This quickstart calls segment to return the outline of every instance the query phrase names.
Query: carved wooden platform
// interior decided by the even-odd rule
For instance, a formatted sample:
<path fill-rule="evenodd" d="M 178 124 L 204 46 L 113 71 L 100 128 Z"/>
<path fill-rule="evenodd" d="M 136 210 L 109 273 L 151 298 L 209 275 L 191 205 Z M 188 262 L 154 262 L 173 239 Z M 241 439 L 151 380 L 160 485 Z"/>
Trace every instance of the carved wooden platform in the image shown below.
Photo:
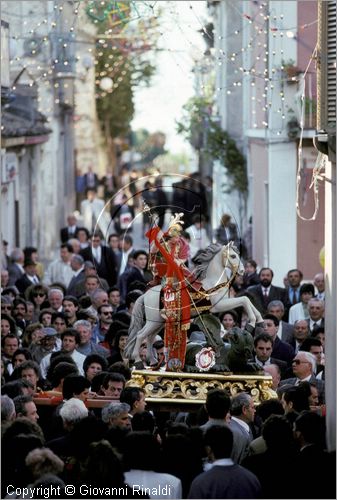
<path fill-rule="evenodd" d="M 208 390 L 217 388 L 228 390 L 231 396 L 234 396 L 238 393 L 244 391 L 251 395 L 255 404 L 260 404 L 261 401 L 277 397 L 276 393 L 272 390 L 272 377 L 263 375 L 237 375 L 230 373 L 223 374 L 219 373 L 206 374 L 200 373 L 188 373 L 166 372 L 146 370 L 133 370 L 131 380 L 126 384 L 129 386 L 136 386 L 144 389 L 147 402 L 152 406 L 165 403 L 177 405 L 192 404 L 199 405 L 205 403 L 206 397 Z"/>

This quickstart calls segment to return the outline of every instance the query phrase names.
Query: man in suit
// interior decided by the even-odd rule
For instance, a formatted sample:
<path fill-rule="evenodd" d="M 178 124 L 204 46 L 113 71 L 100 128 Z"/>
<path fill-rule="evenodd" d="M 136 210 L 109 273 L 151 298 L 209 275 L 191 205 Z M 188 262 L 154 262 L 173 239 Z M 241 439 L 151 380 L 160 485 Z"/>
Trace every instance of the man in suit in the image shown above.
<path fill-rule="evenodd" d="M 15 248 L 11 253 L 10 258 L 11 256 L 11 264 L 8 265 L 9 279 L 8 286 L 13 286 L 18 279 L 21 278 L 24 273 L 23 265 L 24 263 L 24 252 L 19 248 Z"/>
<path fill-rule="evenodd" d="M 127 293 L 129 292 L 129 288 L 131 284 L 137 281 L 145 285 L 152 279 L 152 275 L 146 271 L 147 264 L 148 260 L 148 256 L 146 252 L 142 250 L 138 250 L 133 253 L 133 266 L 126 269 L 124 273 L 120 276 L 119 280 L 119 284 L 121 295 L 122 300 L 125 301 Z"/>
<path fill-rule="evenodd" d="M 315 286 L 317 290 L 317 295 L 316 293 L 315 297 L 323 301 L 325 300 L 325 284 L 324 275 L 323 273 L 319 273 L 314 276 L 314 286 Z"/>
<path fill-rule="evenodd" d="M 308 324 L 306 320 L 299 320 L 295 322 L 294 329 L 294 338 L 292 342 L 290 342 L 290 346 L 291 344 L 294 349 L 296 354 L 301 348 L 302 344 L 309 334 L 309 328 Z"/>
<path fill-rule="evenodd" d="M 77 221 L 76 217 L 72 214 L 69 214 L 67 218 L 67 226 L 60 229 L 60 238 L 62 243 L 66 243 L 69 239 L 77 237 L 76 236 L 76 234 L 79 228 L 77 225 Z"/>
<path fill-rule="evenodd" d="M 303 278 L 303 273 L 298 269 L 290 269 L 287 274 L 288 286 L 287 290 L 288 294 L 289 307 L 299 302 L 300 300 L 300 285 Z"/>
<path fill-rule="evenodd" d="M 80 253 L 85 260 L 91 260 L 94 264 L 97 271 L 98 276 L 104 279 L 108 282 L 109 286 L 115 285 L 117 280 L 116 272 L 115 257 L 114 253 L 109 246 L 103 246 L 101 241 L 101 237 L 99 233 L 95 233 L 92 237 L 92 246 L 82 249 Z"/>
<path fill-rule="evenodd" d="M 267 308 L 267 312 L 277 317 L 279 321 L 279 326 L 278 330 L 277 335 L 283 342 L 292 343 L 293 339 L 294 326 L 282 320 L 284 316 L 285 312 L 285 308 L 281 300 L 273 300 L 268 304 Z"/>
<path fill-rule="evenodd" d="M 88 168 L 88 172 L 83 175 L 83 181 L 85 190 L 92 189 L 97 190 L 99 184 L 99 180 L 97 174 L 93 172 L 93 168 L 94 167 L 90 166 Z"/>
<path fill-rule="evenodd" d="M 309 318 L 307 321 L 309 326 L 310 334 L 314 332 L 320 327 L 324 327 L 324 315 L 325 307 L 323 301 L 316 298 L 309 299 L 308 306 Z"/>
<path fill-rule="evenodd" d="M 231 417 L 229 424 L 229 428 L 233 431 L 235 430 L 243 436 L 247 441 L 248 446 L 254 437 L 250 426 L 253 424 L 256 411 L 253 399 L 250 395 L 244 392 L 241 392 L 232 398 L 230 411 Z"/>
<path fill-rule="evenodd" d="M 268 305 L 271 301 L 276 300 L 280 300 L 286 308 L 288 304 L 287 292 L 285 288 L 277 287 L 272 285 L 273 273 L 272 269 L 268 268 L 261 268 L 259 273 L 260 285 L 251 286 L 243 293 L 248 296 L 252 301 L 255 306 L 260 311 L 262 315 L 266 314 Z"/>
<path fill-rule="evenodd" d="M 15 283 L 15 285 L 18 289 L 21 294 L 24 294 L 27 288 L 33 284 L 39 284 L 40 281 L 36 273 L 36 263 L 31 259 L 26 259 L 23 266 L 24 270 L 24 273 L 21 278 L 18 279 Z"/>
<path fill-rule="evenodd" d="M 108 242 L 109 247 L 111 248 L 115 255 L 116 265 L 116 270 L 117 274 L 119 272 L 120 264 L 121 264 L 122 252 L 120 248 L 120 242 L 119 235 L 115 233 L 109 235 Z"/>
<path fill-rule="evenodd" d="M 294 377 L 286 379 L 280 382 L 280 387 L 287 384 L 297 386 L 303 381 L 307 381 L 316 385 L 319 395 L 319 399 L 321 403 L 324 402 L 325 398 L 324 389 L 325 389 L 324 382 L 320 380 L 315 377 L 316 369 L 317 365 L 315 356 L 312 353 L 304 351 L 299 351 L 294 358 L 292 362 L 292 369 Z"/>
<path fill-rule="evenodd" d="M 276 364 L 280 369 L 283 376 L 288 366 L 286 362 L 270 356 L 273 349 L 273 342 L 270 336 L 266 333 L 262 333 L 254 336 L 254 344 L 255 356 L 253 360 L 258 365 L 263 369 L 268 365 L 272 364 Z"/>
<path fill-rule="evenodd" d="M 226 391 L 221 389 L 215 389 L 208 391 L 206 399 L 206 409 L 208 416 L 208 421 L 200 427 L 205 433 L 210 428 L 215 425 L 227 426 L 230 420 L 229 412 L 231 403 L 230 398 Z M 248 451 L 249 439 L 236 429 L 232 429 L 234 436 L 234 445 L 231 454 L 231 459 L 236 463 L 240 463 L 243 458 L 247 455 Z"/>
<path fill-rule="evenodd" d="M 67 295 L 71 295 L 76 297 L 76 285 L 82 281 L 85 277 L 84 264 L 84 260 L 82 256 L 77 254 L 75 254 L 71 256 L 70 265 L 74 273 L 73 277 L 72 278 L 67 289 Z"/>
<path fill-rule="evenodd" d="M 270 314 L 266 314 L 264 317 L 264 332 L 268 334 L 272 338 L 273 342 L 273 349 L 271 355 L 274 358 L 279 359 L 285 361 L 289 366 L 294 356 L 294 351 L 293 347 L 279 339 L 277 335 L 278 328 L 279 324 L 279 320 L 274 315 Z"/>
<path fill-rule="evenodd" d="M 125 235 L 121 235 L 119 240 L 120 242 L 121 253 L 119 270 L 118 274 L 120 277 L 128 266 L 128 259 L 130 255 L 134 250 L 133 245 L 133 239 L 130 235 L 126 234 Z"/>
<path fill-rule="evenodd" d="M 206 471 L 198 475 L 192 482 L 188 496 L 189 499 L 199 498 L 203 499 L 232 498 L 260 498 L 261 494 L 261 488 L 260 483 L 255 475 L 240 465 L 234 464 L 231 458 L 233 443 L 235 444 L 235 437 L 228 427 L 215 425 L 209 428 L 205 434 L 205 443 L 210 463 Z"/>

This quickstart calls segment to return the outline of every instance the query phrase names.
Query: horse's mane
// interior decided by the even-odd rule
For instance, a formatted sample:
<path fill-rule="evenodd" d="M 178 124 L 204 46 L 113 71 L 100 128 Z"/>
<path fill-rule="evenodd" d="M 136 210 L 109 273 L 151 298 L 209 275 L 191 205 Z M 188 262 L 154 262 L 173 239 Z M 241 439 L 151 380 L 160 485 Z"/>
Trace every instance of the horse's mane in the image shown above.
<path fill-rule="evenodd" d="M 213 259 L 216 254 L 220 252 L 222 245 L 216 243 L 210 245 L 204 250 L 194 257 L 193 261 L 196 265 L 193 271 L 193 275 L 198 279 L 201 280 L 205 278 L 209 262 Z"/>

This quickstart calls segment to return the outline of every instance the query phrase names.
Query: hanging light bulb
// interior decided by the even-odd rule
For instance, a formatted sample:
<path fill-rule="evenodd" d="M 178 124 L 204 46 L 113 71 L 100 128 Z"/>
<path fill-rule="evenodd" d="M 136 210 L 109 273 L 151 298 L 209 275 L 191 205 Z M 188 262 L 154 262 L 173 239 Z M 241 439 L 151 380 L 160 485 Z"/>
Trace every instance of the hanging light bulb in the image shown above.
<path fill-rule="evenodd" d="M 100 80 L 99 87 L 104 91 L 108 91 L 112 89 L 114 81 L 109 77 L 105 77 Z"/>

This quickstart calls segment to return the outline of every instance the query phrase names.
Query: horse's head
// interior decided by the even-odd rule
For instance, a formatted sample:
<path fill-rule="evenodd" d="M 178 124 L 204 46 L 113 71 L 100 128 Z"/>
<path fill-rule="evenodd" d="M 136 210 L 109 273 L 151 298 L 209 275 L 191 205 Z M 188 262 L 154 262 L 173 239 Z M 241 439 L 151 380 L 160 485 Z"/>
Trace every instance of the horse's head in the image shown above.
<path fill-rule="evenodd" d="M 227 267 L 231 269 L 233 275 L 237 274 L 242 275 L 244 274 L 244 267 L 241 261 L 239 251 L 235 246 L 233 241 L 230 241 L 223 249 L 223 263 L 224 267 Z"/>

